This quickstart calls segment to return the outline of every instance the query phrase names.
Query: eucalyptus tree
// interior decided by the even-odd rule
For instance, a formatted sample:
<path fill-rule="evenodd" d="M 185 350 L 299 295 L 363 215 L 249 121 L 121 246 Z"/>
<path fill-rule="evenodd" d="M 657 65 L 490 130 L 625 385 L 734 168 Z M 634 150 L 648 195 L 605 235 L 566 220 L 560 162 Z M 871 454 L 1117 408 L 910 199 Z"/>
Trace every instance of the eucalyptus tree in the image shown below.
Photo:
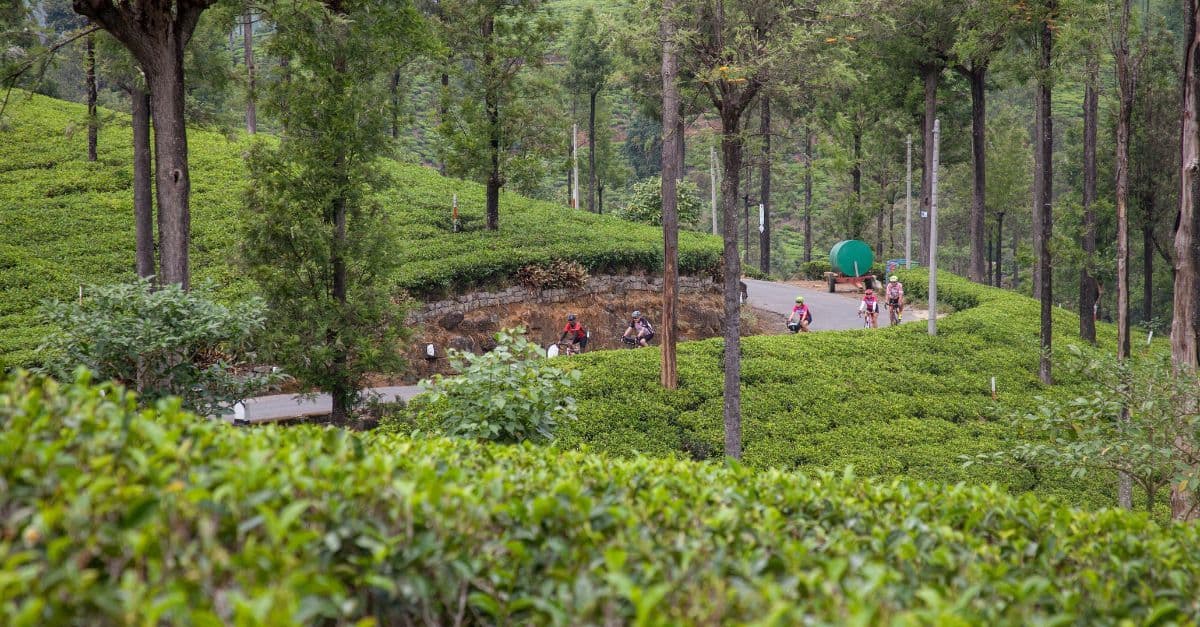
<path fill-rule="evenodd" d="M 269 355 L 302 383 L 329 392 L 333 400 L 332 421 L 346 425 L 366 373 L 397 369 L 399 341 L 404 329 L 390 278 L 395 257 L 389 253 L 391 229 L 374 194 L 385 182 L 377 162 L 389 148 L 386 75 L 412 53 L 423 38 L 420 18 L 409 2 L 379 4 L 371 0 L 282 0 L 266 7 L 278 29 L 267 45 L 273 56 L 287 59 L 291 73 L 305 80 L 281 81 L 270 87 L 264 109 L 281 117 L 287 132 L 278 142 L 258 142 L 250 158 L 251 187 L 247 200 L 245 262 L 270 305 Z"/>
<path fill-rule="evenodd" d="M 159 2 L 144 0 L 125 2 L 118 0 L 74 0 L 73 9 L 108 32 L 130 51 L 142 69 L 151 97 L 151 114 L 154 125 L 155 188 L 159 210 L 161 280 L 188 288 L 190 281 L 188 246 L 190 238 L 190 177 L 185 110 L 184 52 L 204 11 L 214 4 L 217 0 L 175 0 Z"/>
<path fill-rule="evenodd" d="M 596 150 L 597 146 L 596 125 L 597 98 L 604 88 L 613 68 L 613 64 L 606 35 L 599 29 L 594 11 L 589 5 L 582 13 L 572 34 L 568 47 L 569 68 L 567 78 L 567 85 L 572 91 L 586 93 L 589 101 L 588 131 L 589 145 L 589 168 L 588 211 L 596 212 L 597 175 Z"/>
<path fill-rule="evenodd" d="M 486 223 L 489 230 L 499 229 L 499 193 L 507 182 L 509 166 L 521 158 L 530 145 L 547 140 L 544 124 L 547 117 L 541 109 L 539 98 L 549 88 L 529 78 L 529 69 L 541 67 L 560 25 L 545 11 L 540 0 L 443 0 L 439 5 L 444 37 L 455 64 L 456 81 L 447 86 L 448 97 L 456 106 L 441 123 L 440 130 L 450 144 L 448 171 L 484 177 L 486 188 Z"/>

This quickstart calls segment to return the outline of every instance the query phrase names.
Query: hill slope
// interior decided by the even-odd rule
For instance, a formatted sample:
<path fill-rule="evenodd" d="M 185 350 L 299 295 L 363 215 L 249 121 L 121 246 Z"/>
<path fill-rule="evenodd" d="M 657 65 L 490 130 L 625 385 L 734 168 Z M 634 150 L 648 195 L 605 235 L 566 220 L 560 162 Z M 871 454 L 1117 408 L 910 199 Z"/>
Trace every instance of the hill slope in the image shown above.
<path fill-rule="evenodd" d="M 131 143 L 127 116 L 104 111 L 97 163 L 86 162 L 85 107 L 40 96 L 15 95 L 0 134 L 0 260 L 0 370 L 33 362 L 33 350 L 47 331 L 37 323 L 36 310 L 45 298 L 73 298 L 81 285 L 113 282 L 133 276 L 133 243 Z M 561 258 L 577 260 L 592 270 L 655 270 L 661 267 L 661 230 L 507 194 L 501 199 L 501 230 L 497 233 L 483 231 L 484 189 L 479 184 L 441 177 L 428 168 L 385 161 L 392 185 L 378 194 L 394 222 L 395 252 L 402 261 L 396 283 L 419 297 L 476 286 L 503 283 L 524 265 Z M 235 267 L 245 174 L 242 156 L 247 141 L 195 129 L 189 135 L 192 172 L 192 262 L 197 284 L 212 280 L 224 297 L 233 298 L 255 289 Z M 685 232 L 680 238 L 681 272 L 709 272 L 719 263 L 720 243 L 714 238 Z M 453 195 L 458 196 L 464 232 L 451 232 L 450 209 Z"/>

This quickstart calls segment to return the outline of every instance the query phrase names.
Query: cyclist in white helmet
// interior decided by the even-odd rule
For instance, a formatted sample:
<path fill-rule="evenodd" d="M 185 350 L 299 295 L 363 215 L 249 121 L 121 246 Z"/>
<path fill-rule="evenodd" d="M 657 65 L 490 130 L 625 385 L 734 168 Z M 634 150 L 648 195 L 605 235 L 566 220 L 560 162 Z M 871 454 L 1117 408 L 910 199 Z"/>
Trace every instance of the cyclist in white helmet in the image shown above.
<path fill-rule="evenodd" d="M 897 321 L 902 321 L 902 317 L 904 305 L 904 287 L 896 275 L 891 275 L 885 288 L 885 292 L 887 307 L 893 311 Z"/>
<path fill-rule="evenodd" d="M 648 346 L 649 341 L 654 337 L 654 331 L 653 327 L 647 318 L 643 316 L 640 311 L 636 310 L 632 312 L 630 323 L 624 334 L 624 338 L 633 338 L 639 346 L 643 347 Z"/>

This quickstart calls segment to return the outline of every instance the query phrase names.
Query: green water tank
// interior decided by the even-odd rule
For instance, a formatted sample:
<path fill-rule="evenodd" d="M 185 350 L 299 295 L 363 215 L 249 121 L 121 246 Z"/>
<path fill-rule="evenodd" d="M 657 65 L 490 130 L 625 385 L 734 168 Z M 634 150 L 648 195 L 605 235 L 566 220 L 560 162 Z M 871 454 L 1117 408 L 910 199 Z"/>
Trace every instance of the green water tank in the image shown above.
<path fill-rule="evenodd" d="M 874 260 L 874 255 L 870 245 L 860 240 L 843 240 L 832 247 L 830 255 L 830 262 L 833 271 L 848 276 L 857 277 L 868 273 Z"/>

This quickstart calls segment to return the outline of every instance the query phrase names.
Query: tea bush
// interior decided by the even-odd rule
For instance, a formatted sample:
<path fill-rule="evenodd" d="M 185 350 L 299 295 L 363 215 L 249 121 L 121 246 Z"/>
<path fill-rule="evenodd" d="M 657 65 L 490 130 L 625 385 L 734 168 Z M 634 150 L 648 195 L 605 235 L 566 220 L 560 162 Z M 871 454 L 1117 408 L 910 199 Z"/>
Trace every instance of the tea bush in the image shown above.
<path fill-rule="evenodd" d="M 87 117 L 83 105 L 15 92 L 6 112 L 7 130 L 0 130 L 0 259 L 0 371 L 37 362 L 33 352 L 49 329 L 36 317 L 43 300 L 73 298 L 82 284 L 112 284 L 134 277 L 131 134 L 120 113 L 100 130 L 98 162 L 86 162 L 86 134 L 64 132 Z M 511 282 L 520 268 L 563 260 L 578 262 L 589 272 L 659 269 L 662 262 L 661 229 L 508 194 L 502 195 L 500 232 L 484 232 L 485 188 L 474 183 L 440 177 L 428 168 L 388 161 L 383 165 L 393 183 L 379 198 L 390 214 L 399 269 L 395 284 L 419 297 Z M 192 194 L 191 261 L 196 282 L 213 281 L 222 299 L 234 302 L 254 293 L 255 287 L 236 266 L 246 173 L 242 155 L 248 146 L 217 133 L 194 129 L 189 134 Z M 680 271 L 686 274 L 712 273 L 719 266 L 720 241 L 698 233 L 680 233 Z M 450 203 L 457 194 L 464 232 L 452 232 Z"/>
<path fill-rule="evenodd" d="M 812 476 L 668 459 L 615 459 L 586 452 L 349 432 L 312 426 L 241 429 L 188 416 L 169 403 L 140 413 L 132 399 L 110 386 L 62 385 L 23 376 L 0 384 L 0 583 L 0 623 L 13 626 L 65 624 L 350 624 L 369 616 L 381 624 L 624 624 L 1153 624 L 1188 623 L 1200 618 L 1200 533 L 1195 526 L 1160 527 L 1141 514 L 1079 511 L 1033 495 L 1012 497 L 995 488 L 864 479 L 827 473 Z"/>
<path fill-rule="evenodd" d="M 1081 395 L 1088 381 L 1064 368 L 1056 369 L 1057 385 L 1046 389 L 1037 379 L 1039 304 L 1031 299 L 943 274 L 938 296 L 958 311 L 939 322 L 939 336 L 928 336 L 924 322 L 871 330 L 743 338 L 743 460 L 753 467 L 792 470 L 839 469 L 852 464 L 861 475 L 884 477 L 908 477 L 945 482 L 997 483 L 1009 489 L 1059 495 L 1073 503 L 1095 507 L 1114 504 L 1114 483 L 1099 476 L 1073 480 L 1068 470 L 991 466 L 964 467 L 959 457 L 1003 450 L 1022 440 L 1010 416 L 1035 410 L 1036 396 L 1067 399 Z M 723 448 L 721 339 L 680 344 L 678 349 L 679 390 L 667 392 L 658 385 L 659 354 L 656 349 L 585 354 L 570 361 L 583 375 L 573 390 L 580 419 L 562 427 L 558 442 L 563 447 L 586 445 L 610 455 L 681 453 L 695 457 L 719 456 Z M 1077 317 L 1071 312 L 1055 308 L 1055 361 L 1065 364 L 1072 344 L 1080 345 Z M 927 277 L 922 269 L 899 273 L 909 294 L 924 299 Z M 1101 346 L 1115 345 L 1115 328 L 1102 324 L 1098 332 Z M 997 380 L 998 401 L 991 400 L 990 379 Z"/>

